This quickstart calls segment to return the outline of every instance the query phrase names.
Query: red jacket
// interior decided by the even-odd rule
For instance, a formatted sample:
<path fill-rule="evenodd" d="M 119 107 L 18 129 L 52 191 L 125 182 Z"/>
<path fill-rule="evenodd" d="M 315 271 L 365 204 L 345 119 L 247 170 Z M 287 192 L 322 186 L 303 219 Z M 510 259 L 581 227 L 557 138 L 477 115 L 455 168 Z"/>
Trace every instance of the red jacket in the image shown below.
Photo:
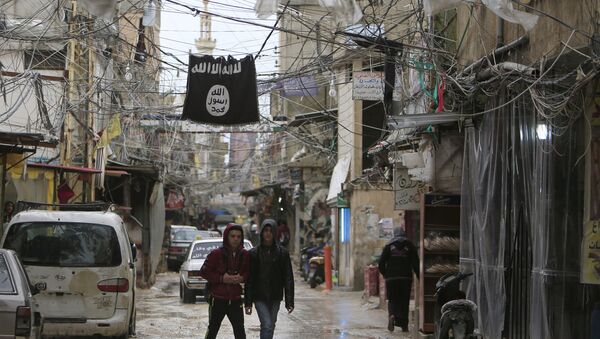
<path fill-rule="evenodd" d="M 228 234 L 232 230 L 237 229 L 241 231 L 243 235 L 243 230 L 240 225 L 229 224 L 225 230 L 223 236 L 223 246 L 212 251 L 208 256 L 201 269 L 200 275 L 209 282 L 209 292 L 212 297 L 225 300 L 240 300 L 243 291 L 241 284 L 229 284 L 223 283 L 223 276 L 225 273 L 234 274 L 238 273 L 244 277 L 244 282 L 248 281 L 250 270 L 250 258 L 249 254 L 243 247 L 243 236 L 242 237 L 242 242 L 238 248 L 232 251 L 227 245 Z"/>

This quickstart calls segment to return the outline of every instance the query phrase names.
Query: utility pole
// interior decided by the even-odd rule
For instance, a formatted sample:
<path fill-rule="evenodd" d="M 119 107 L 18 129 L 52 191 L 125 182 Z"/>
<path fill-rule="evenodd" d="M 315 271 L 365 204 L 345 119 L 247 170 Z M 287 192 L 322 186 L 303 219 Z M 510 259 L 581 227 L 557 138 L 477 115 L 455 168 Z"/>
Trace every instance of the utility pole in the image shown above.
<path fill-rule="evenodd" d="M 67 71 L 68 71 L 67 98 L 68 106 L 63 127 L 63 144 L 61 158 L 61 165 L 71 165 L 74 157 L 74 147 L 80 150 L 77 154 L 81 154 L 84 167 L 88 168 L 92 166 L 93 139 L 88 135 L 93 125 L 93 118 L 91 98 L 91 90 L 93 86 L 93 34 L 93 20 L 91 16 L 87 18 L 85 23 L 80 22 L 77 11 L 77 1 L 72 1 L 72 8 L 69 26 L 70 37 L 69 44 Z M 88 180 L 82 180 L 82 202 L 90 202 L 95 199 L 94 184 L 94 176 Z M 87 51 L 82 51 L 82 43 L 77 36 L 77 31 L 84 25 L 87 29 Z M 78 91 L 78 81 L 83 79 L 87 80 L 80 95 L 86 95 L 86 101 L 82 105 Z M 78 124 L 77 130 L 81 132 L 74 134 L 75 129 L 73 120 L 77 120 Z"/>
<path fill-rule="evenodd" d="M 63 125 L 63 146 L 61 150 L 61 165 L 68 165 L 71 163 L 72 155 L 72 150 L 71 146 L 72 142 L 72 129 L 73 119 L 71 115 L 75 113 L 73 110 L 73 103 L 76 97 L 76 91 L 75 78 L 76 64 L 75 59 L 77 54 L 76 52 L 78 45 L 75 33 L 76 29 L 77 1 L 72 1 L 72 8 L 69 26 L 69 32 L 71 36 L 69 42 L 68 48 L 69 48 L 67 69 L 68 73 L 67 94 L 68 112 L 66 113 Z"/>
<path fill-rule="evenodd" d="M 90 15 L 87 22 L 88 33 L 87 44 L 87 68 L 86 105 L 86 109 L 83 130 L 84 128 L 83 134 L 85 143 L 84 146 L 84 167 L 88 168 L 92 167 L 92 154 L 94 150 L 93 139 L 89 136 L 89 131 L 93 129 L 93 116 L 91 100 L 92 95 L 90 93 L 93 87 L 93 74 L 94 68 L 93 55 L 93 37 L 91 33 L 93 30 L 93 19 Z M 91 202 L 95 200 L 95 175 L 90 174 L 89 182 L 86 180 L 83 181 L 83 190 L 84 202 Z M 96 159 L 96 161 L 101 161 L 104 159 Z"/>

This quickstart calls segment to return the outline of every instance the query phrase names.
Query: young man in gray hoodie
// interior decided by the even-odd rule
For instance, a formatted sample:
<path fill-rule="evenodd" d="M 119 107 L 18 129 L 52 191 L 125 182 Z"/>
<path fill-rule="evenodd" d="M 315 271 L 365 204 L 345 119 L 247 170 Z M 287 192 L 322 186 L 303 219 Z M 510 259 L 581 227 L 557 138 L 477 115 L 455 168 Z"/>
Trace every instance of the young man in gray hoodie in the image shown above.
<path fill-rule="evenodd" d="M 275 235 L 277 224 L 274 219 L 265 219 L 261 225 L 260 232 L 260 244 L 250 251 L 251 262 L 250 277 L 245 289 L 245 300 L 246 314 L 251 315 L 253 302 L 261 322 L 260 339 L 269 339 L 273 338 L 276 320 L 281 301 L 285 298 L 285 306 L 289 314 L 294 310 L 294 285 L 293 272 L 289 253 L 285 248 L 278 245 L 275 240 Z"/>

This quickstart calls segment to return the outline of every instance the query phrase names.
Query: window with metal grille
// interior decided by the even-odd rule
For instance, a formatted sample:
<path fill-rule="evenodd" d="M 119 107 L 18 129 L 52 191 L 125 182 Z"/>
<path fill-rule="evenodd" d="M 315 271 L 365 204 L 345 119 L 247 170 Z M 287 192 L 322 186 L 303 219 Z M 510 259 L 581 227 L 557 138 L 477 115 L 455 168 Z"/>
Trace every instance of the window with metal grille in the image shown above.
<path fill-rule="evenodd" d="M 62 50 L 28 50 L 24 51 L 24 69 L 47 70 L 66 70 L 66 48 Z"/>

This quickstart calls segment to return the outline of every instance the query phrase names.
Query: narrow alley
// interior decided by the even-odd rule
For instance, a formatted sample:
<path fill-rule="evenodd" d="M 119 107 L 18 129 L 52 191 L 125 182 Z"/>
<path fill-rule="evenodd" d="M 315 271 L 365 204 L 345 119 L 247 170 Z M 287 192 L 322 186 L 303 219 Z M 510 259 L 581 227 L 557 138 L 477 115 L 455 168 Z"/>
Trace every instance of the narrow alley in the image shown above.
<path fill-rule="evenodd" d="M 311 290 L 305 282 L 296 281 L 296 308 L 290 316 L 284 309 L 280 310 L 275 333 L 275 338 L 411 338 L 398 330 L 392 333 L 387 331 L 386 312 L 362 303 L 361 292 L 350 292 L 334 291 L 327 293 L 320 289 Z M 208 321 L 208 305 L 199 297 L 195 305 L 183 304 L 179 298 L 179 274 L 171 272 L 158 275 L 156 284 L 150 289 L 138 290 L 137 307 L 137 338 L 199 338 L 204 336 Z M 253 309 L 253 314 L 245 318 L 246 331 L 248 338 L 258 338 L 260 327 L 258 317 Z M 227 319 L 224 319 L 218 338 L 233 338 L 233 331 Z"/>

